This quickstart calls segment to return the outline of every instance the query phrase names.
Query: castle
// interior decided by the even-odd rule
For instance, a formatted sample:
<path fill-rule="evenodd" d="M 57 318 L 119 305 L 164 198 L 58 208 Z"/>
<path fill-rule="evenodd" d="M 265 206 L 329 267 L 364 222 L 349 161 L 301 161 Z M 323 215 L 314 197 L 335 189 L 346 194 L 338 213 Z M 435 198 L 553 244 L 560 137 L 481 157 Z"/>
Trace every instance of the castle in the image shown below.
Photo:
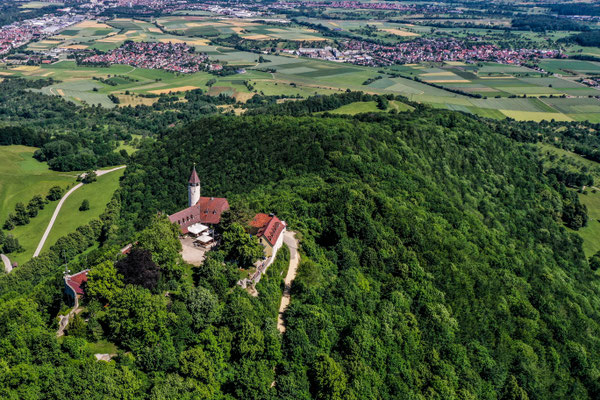
<path fill-rule="evenodd" d="M 222 213 L 229 209 L 229 204 L 226 198 L 206 197 L 201 197 L 201 184 L 195 166 L 194 166 L 188 182 L 188 208 L 184 209 L 169 216 L 169 220 L 173 223 L 177 223 L 181 228 L 181 233 L 185 235 L 190 233 L 196 234 L 207 225 L 215 225 L 220 223 Z"/>

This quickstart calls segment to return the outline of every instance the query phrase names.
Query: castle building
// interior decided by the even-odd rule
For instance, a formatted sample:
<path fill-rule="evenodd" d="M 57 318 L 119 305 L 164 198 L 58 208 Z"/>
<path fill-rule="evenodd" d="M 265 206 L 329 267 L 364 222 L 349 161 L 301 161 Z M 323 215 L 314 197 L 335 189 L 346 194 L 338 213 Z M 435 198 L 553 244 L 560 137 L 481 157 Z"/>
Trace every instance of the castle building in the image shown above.
<path fill-rule="evenodd" d="M 220 223 L 222 213 L 229 209 L 229 204 L 226 198 L 208 197 L 201 197 L 201 183 L 194 165 L 188 184 L 188 208 L 184 209 L 169 216 L 169 220 L 173 223 L 177 223 L 181 228 L 182 234 L 197 234 L 201 233 L 207 229 L 207 225 L 215 225 Z"/>

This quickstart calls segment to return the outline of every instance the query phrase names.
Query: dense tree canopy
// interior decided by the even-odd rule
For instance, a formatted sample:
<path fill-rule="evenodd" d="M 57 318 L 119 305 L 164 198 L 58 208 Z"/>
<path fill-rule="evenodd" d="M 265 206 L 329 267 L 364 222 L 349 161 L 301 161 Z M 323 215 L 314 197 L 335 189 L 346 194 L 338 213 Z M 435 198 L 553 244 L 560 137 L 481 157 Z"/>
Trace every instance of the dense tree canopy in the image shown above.
<path fill-rule="evenodd" d="M 598 260 L 584 257 L 579 236 L 564 227 L 584 224 L 585 213 L 574 192 L 564 184 L 581 184 L 585 176 L 569 176 L 546 168 L 534 143 L 554 133 L 576 141 L 574 132 L 542 124 L 539 131 L 511 121 L 490 121 L 454 112 L 419 107 L 412 113 L 359 115 L 355 117 L 300 116 L 358 96 L 348 94 L 339 99 L 324 97 L 302 104 L 251 110 L 257 116 L 209 116 L 184 127 L 164 130 L 155 142 L 144 145 L 130 160 L 120 189 L 101 219 L 58 241 L 51 250 L 0 279 L 0 369 L 0 398 L 258 399 L 596 399 L 600 394 L 598 379 L 600 319 Z M 286 332 L 282 336 L 276 327 L 282 284 L 291 254 L 285 246 L 257 286 L 257 298 L 236 286 L 248 261 L 255 260 L 256 243 L 242 228 L 254 212 L 275 212 L 301 239 L 301 261 L 285 318 Z M 180 257 L 179 229 L 164 216 L 186 206 L 190 159 L 200 159 L 203 196 L 226 196 L 233 207 L 221 229 L 223 245 L 209 253 L 200 268 L 186 265 Z M 68 326 L 65 339 L 56 339 L 56 315 L 66 308 L 62 294 L 65 257 L 71 271 L 90 269 L 82 314 Z M 97 362 L 92 352 L 115 352 L 112 362 Z M 130 242 L 133 250 L 124 255 L 118 249 Z M 118 349 L 96 350 L 108 341 Z M 80 256 L 99 239 L 102 246 Z"/>

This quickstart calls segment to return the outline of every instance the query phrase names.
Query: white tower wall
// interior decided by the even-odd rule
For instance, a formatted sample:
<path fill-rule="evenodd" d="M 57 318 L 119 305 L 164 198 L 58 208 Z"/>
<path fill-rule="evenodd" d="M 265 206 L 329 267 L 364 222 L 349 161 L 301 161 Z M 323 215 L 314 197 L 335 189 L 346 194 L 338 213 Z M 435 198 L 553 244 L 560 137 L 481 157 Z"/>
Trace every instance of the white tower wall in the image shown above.
<path fill-rule="evenodd" d="M 197 204 L 200 199 L 200 194 L 201 188 L 199 183 L 195 184 L 189 184 L 188 187 L 188 193 L 189 207 L 190 207 Z"/>

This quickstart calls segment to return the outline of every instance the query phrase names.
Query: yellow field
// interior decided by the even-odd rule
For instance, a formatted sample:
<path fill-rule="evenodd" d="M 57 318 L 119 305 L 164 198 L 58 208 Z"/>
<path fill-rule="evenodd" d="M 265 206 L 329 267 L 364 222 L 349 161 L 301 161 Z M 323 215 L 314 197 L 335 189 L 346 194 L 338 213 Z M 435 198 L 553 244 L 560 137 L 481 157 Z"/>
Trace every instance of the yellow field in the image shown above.
<path fill-rule="evenodd" d="M 253 35 L 248 35 L 244 36 L 245 39 L 256 40 L 267 40 L 272 39 L 271 37 L 263 34 L 255 34 Z"/>
<path fill-rule="evenodd" d="M 450 71 L 446 71 L 444 72 L 433 72 L 421 74 L 419 75 L 423 76 L 452 76 L 456 75 L 452 72 Z"/>
<path fill-rule="evenodd" d="M 28 66 L 22 65 L 24 66 L 20 66 L 13 68 L 13 69 L 17 71 L 31 72 L 39 70 L 41 68 L 38 66 Z"/>
<path fill-rule="evenodd" d="M 74 45 L 60 46 L 59 47 L 67 49 L 80 50 L 86 49 L 90 46 L 86 45 L 83 45 L 79 44 L 78 45 Z"/>
<path fill-rule="evenodd" d="M 426 82 L 435 83 L 470 83 L 471 81 L 463 79 L 442 79 L 440 80 L 426 80 Z"/>
<path fill-rule="evenodd" d="M 156 90 L 150 91 L 150 93 L 155 94 L 171 93 L 188 91 L 200 88 L 196 86 L 180 86 L 182 87 L 177 87 L 165 89 Z"/>
<path fill-rule="evenodd" d="M 100 23 L 94 20 L 87 20 L 78 24 L 73 27 L 75 29 L 96 28 L 100 29 L 107 28 L 112 28 L 108 25 L 103 23 Z"/>
<path fill-rule="evenodd" d="M 402 30 L 394 28 L 382 28 L 381 30 L 386 32 L 391 33 L 397 36 L 408 37 L 420 36 L 419 34 Z"/>
<path fill-rule="evenodd" d="M 131 105 L 131 106 L 142 105 L 146 105 L 150 106 L 154 104 L 159 98 L 148 98 L 130 95 L 117 95 L 120 101 L 119 106 L 125 107 Z"/>
<path fill-rule="evenodd" d="M 205 39 L 183 40 L 175 38 L 159 38 L 158 40 L 162 43 L 174 43 L 172 44 L 186 43 L 189 45 L 200 46 L 204 46 L 209 44 L 209 41 Z"/>
<path fill-rule="evenodd" d="M 500 109 L 499 111 L 508 117 L 513 118 L 516 120 L 525 120 L 536 121 L 538 122 L 544 120 L 550 121 L 552 119 L 559 121 L 572 121 L 573 119 L 564 114 L 559 113 L 537 112 L 524 111 L 514 110 L 506 110 Z"/>
<path fill-rule="evenodd" d="M 149 32 L 156 33 L 160 33 L 162 32 L 159 28 L 155 27 L 152 27 L 148 29 Z"/>
<path fill-rule="evenodd" d="M 8 76 L 13 75 L 12 73 L 8 72 L 0 72 L 0 76 Z"/>

